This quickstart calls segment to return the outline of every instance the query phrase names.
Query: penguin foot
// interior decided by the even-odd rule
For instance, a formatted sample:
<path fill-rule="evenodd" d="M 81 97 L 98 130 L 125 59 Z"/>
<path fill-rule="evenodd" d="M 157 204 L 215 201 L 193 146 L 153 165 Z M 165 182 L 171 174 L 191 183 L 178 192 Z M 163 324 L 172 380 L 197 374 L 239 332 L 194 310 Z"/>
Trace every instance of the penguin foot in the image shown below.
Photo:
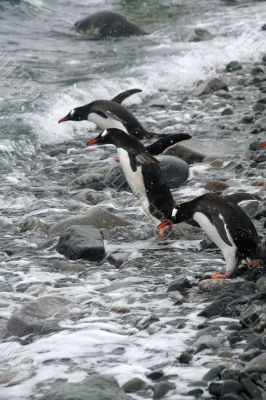
<path fill-rule="evenodd" d="M 118 154 L 115 158 L 115 162 L 119 162 L 120 160 Z"/>
<path fill-rule="evenodd" d="M 254 261 L 245 262 L 244 265 L 245 266 L 253 268 L 256 268 L 260 266 L 260 261 L 256 260 L 252 260 Z"/>
<path fill-rule="evenodd" d="M 227 272 L 225 273 L 214 273 L 209 275 L 209 279 L 225 279 L 230 278 L 231 274 Z"/>
<path fill-rule="evenodd" d="M 161 223 L 157 228 L 159 231 L 159 237 L 160 239 L 173 238 L 174 228 L 173 224 L 168 220 L 165 220 L 161 222 Z"/>

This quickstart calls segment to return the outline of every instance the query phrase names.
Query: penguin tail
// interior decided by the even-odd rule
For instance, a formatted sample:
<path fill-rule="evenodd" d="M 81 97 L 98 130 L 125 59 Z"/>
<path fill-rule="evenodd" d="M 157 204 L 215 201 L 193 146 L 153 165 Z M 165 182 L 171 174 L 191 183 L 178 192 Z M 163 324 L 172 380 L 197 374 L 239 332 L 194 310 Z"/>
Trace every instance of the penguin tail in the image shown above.
<path fill-rule="evenodd" d="M 120 93 L 110 100 L 120 104 L 127 98 L 133 95 L 134 94 L 142 92 L 142 90 L 140 89 L 130 89 Z"/>
<path fill-rule="evenodd" d="M 191 135 L 184 133 L 178 133 L 180 134 L 166 135 L 165 135 L 158 140 L 152 144 L 148 146 L 146 146 L 146 148 L 150 154 L 154 155 L 158 155 L 160 154 L 169 147 L 177 143 L 185 140 L 189 140 L 191 137 Z"/>

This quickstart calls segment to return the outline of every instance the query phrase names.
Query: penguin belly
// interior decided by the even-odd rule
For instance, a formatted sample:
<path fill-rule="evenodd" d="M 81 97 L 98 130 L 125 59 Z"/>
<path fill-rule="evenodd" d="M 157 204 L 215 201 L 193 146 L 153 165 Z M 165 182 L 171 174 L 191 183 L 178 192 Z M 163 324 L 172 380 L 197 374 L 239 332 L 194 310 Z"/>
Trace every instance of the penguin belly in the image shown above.
<path fill-rule="evenodd" d="M 127 133 L 129 133 L 128 132 L 124 125 L 119 120 L 113 119 L 109 117 L 106 118 L 96 113 L 93 112 L 89 114 L 88 119 L 88 120 L 92 122 L 98 127 L 104 130 L 106 129 L 113 128 L 119 129 Z"/>
<path fill-rule="evenodd" d="M 209 219 L 206 215 L 200 212 L 195 212 L 192 218 L 199 224 L 203 231 L 204 231 L 211 241 L 215 243 L 217 247 L 219 247 L 224 257 L 226 264 L 226 272 L 232 272 L 238 264 L 236 255 L 237 251 L 237 248 L 233 241 L 229 231 L 225 223 L 224 222 L 224 227 L 229 240 L 233 246 L 229 246 L 222 238 L 219 232 L 213 223 Z"/>
<path fill-rule="evenodd" d="M 117 151 L 119 158 L 120 164 L 123 171 L 125 177 L 134 195 L 139 199 L 146 214 L 153 220 L 156 220 L 149 211 L 149 200 L 148 200 L 144 183 L 142 171 L 142 166 L 138 165 L 135 172 L 131 166 L 127 151 L 121 148 L 118 148 Z M 157 224 L 162 222 L 156 219 Z"/>

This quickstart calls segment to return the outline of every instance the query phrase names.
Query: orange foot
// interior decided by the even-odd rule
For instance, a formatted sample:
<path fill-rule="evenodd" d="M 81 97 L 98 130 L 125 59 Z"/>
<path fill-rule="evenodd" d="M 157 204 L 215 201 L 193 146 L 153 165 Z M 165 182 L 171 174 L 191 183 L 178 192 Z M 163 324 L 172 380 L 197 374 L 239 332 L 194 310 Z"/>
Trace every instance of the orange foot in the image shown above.
<path fill-rule="evenodd" d="M 159 232 L 159 237 L 160 239 L 164 239 L 168 237 L 173 237 L 174 227 L 172 223 L 168 220 L 165 220 L 161 222 L 162 223 L 158 226 Z M 168 229 L 170 230 L 170 234 L 169 236 L 169 233 L 165 233 L 169 230 Z"/>
<path fill-rule="evenodd" d="M 255 268 L 260 266 L 260 261 L 256 260 L 248 262 L 246 262 L 244 264 L 245 266 Z"/>
<path fill-rule="evenodd" d="M 118 154 L 115 158 L 115 162 L 119 162 L 120 160 Z"/>
<path fill-rule="evenodd" d="M 218 273 L 214 273 L 210 275 L 209 274 L 209 279 L 225 279 L 230 278 L 231 274 L 227 272 L 222 274 Z"/>

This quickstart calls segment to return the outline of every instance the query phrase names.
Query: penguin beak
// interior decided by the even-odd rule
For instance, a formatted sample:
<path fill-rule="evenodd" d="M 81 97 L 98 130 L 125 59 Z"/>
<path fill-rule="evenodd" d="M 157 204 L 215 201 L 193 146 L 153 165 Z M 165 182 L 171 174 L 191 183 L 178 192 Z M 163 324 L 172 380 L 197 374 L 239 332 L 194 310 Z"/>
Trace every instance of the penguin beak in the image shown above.
<path fill-rule="evenodd" d="M 266 141 L 261 143 L 260 144 L 261 147 L 266 147 Z"/>
<path fill-rule="evenodd" d="M 64 117 L 60 119 L 59 119 L 58 123 L 60 123 L 70 120 L 69 114 Z"/>
<path fill-rule="evenodd" d="M 92 139 L 87 142 L 87 146 L 94 145 L 98 144 L 100 141 L 100 139 L 99 138 L 95 138 L 93 139 Z"/>

